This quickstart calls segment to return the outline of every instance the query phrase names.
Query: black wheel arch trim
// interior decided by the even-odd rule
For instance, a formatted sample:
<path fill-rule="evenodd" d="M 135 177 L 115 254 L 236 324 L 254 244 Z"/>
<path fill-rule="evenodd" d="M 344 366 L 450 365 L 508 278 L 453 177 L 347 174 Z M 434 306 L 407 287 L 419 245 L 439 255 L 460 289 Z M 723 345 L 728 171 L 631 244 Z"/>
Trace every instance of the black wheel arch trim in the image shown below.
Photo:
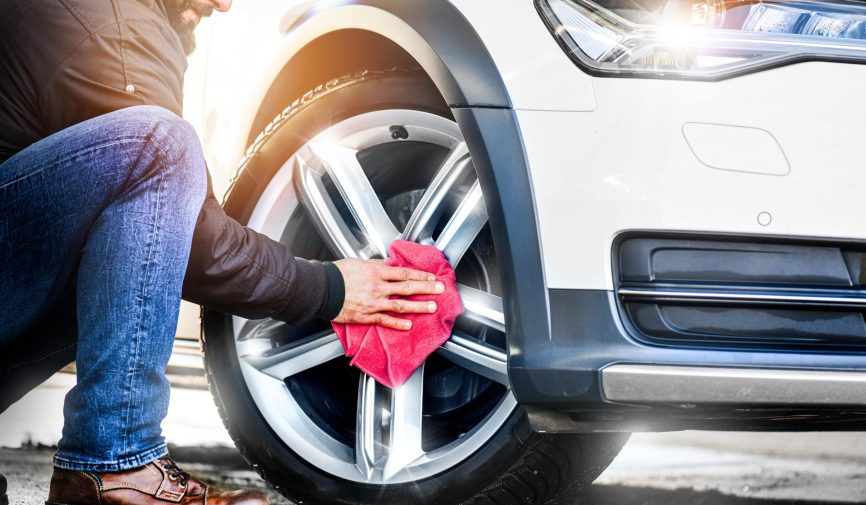
<path fill-rule="evenodd" d="M 529 171 L 515 112 L 507 109 L 471 108 L 454 108 L 453 112 L 471 152 L 474 165 L 483 189 L 495 246 L 501 266 L 501 280 L 504 294 L 503 303 L 508 343 L 508 359 L 509 379 L 516 398 L 520 401 L 524 391 L 534 391 L 535 387 L 525 377 L 513 375 L 512 368 L 532 368 L 533 352 L 526 352 L 551 342 L 548 292 L 545 283 L 539 232 Z"/>

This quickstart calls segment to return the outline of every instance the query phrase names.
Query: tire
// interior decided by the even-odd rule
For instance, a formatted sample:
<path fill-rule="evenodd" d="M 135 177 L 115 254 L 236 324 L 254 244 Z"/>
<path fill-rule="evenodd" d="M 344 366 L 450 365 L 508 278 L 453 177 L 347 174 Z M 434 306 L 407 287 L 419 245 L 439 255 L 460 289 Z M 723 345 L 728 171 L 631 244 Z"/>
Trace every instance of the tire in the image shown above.
<path fill-rule="evenodd" d="M 507 385 L 505 340 L 498 267 L 480 191 L 463 140 L 446 104 L 426 76 L 415 70 L 393 69 L 355 74 L 319 86 L 287 107 L 252 144 L 226 199 L 226 211 L 236 219 L 286 244 L 298 256 L 327 260 L 343 256 L 378 257 L 397 229 L 414 240 L 438 243 L 456 266 L 458 281 L 470 287 L 462 294 L 468 310 L 455 327 L 455 336 L 394 394 L 349 366 L 326 322 L 315 322 L 293 327 L 271 320 L 248 321 L 211 310 L 203 312 L 205 363 L 212 394 L 228 431 L 247 461 L 282 494 L 299 503 L 376 504 L 541 504 L 591 483 L 619 452 L 627 435 L 544 435 L 531 432 L 525 410 L 516 403 Z M 417 208 L 433 209 L 429 219 L 414 218 Z M 488 310 L 472 310 L 473 303 Z"/>

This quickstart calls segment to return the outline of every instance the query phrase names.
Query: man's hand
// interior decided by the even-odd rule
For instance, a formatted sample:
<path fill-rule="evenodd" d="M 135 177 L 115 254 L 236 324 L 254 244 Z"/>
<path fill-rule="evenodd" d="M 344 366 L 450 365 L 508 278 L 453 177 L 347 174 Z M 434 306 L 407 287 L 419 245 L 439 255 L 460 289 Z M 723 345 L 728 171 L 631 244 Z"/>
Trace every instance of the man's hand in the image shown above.
<path fill-rule="evenodd" d="M 344 259 L 334 262 L 343 276 L 345 285 L 345 301 L 342 309 L 334 321 L 340 323 L 367 324 L 376 324 L 394 329 L 407 330 L 411 328 L 411 321 L 394 317 L 388 313 L 406 314 L 413 313 L 432 313 L 438 310 L 434 301 L 412 301 L 390 298 L 395 295 L 406 296 L 424 294 L 441 294 L 444 290 L 444 284 L 436 281 L 433 274 L 408 268 L 387 266 L 383 260 L 370 260 Z"/>

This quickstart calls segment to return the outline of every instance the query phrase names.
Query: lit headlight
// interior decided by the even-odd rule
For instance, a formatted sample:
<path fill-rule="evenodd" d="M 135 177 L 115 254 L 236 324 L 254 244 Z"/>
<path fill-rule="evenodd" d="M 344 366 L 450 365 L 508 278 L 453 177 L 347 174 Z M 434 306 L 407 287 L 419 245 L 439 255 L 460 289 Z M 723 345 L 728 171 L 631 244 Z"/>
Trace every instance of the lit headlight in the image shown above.
<path fill-rule="evenodd" d="M 590 72 L 601 74 L 712 79 L 738 75 L 758 69 L 801 61 L 824 60 L 866 63 L 866 3 L 841 0 L 810 1 L 754 0 L 536 0 L 538 8 L 548 26 L 572 58 Z"/>

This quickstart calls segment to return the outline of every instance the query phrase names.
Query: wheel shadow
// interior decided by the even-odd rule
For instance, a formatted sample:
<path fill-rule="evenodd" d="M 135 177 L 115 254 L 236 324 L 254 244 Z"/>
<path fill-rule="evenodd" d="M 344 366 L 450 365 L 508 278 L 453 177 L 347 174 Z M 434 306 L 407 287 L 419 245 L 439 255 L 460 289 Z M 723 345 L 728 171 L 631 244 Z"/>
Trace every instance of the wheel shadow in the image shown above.
<path fill-rule="evenodd" d="M 566 502 L 556 502 L 548 505 L 840 505 L 839 501 L 791 500 L 751 497 L 742 497 L 724 494 L 714 490 L 701 491 L 689 490 L 662 490 L 649 488 L 622 486 L 609 486 L 593 485 L 577 499 Z"/>

